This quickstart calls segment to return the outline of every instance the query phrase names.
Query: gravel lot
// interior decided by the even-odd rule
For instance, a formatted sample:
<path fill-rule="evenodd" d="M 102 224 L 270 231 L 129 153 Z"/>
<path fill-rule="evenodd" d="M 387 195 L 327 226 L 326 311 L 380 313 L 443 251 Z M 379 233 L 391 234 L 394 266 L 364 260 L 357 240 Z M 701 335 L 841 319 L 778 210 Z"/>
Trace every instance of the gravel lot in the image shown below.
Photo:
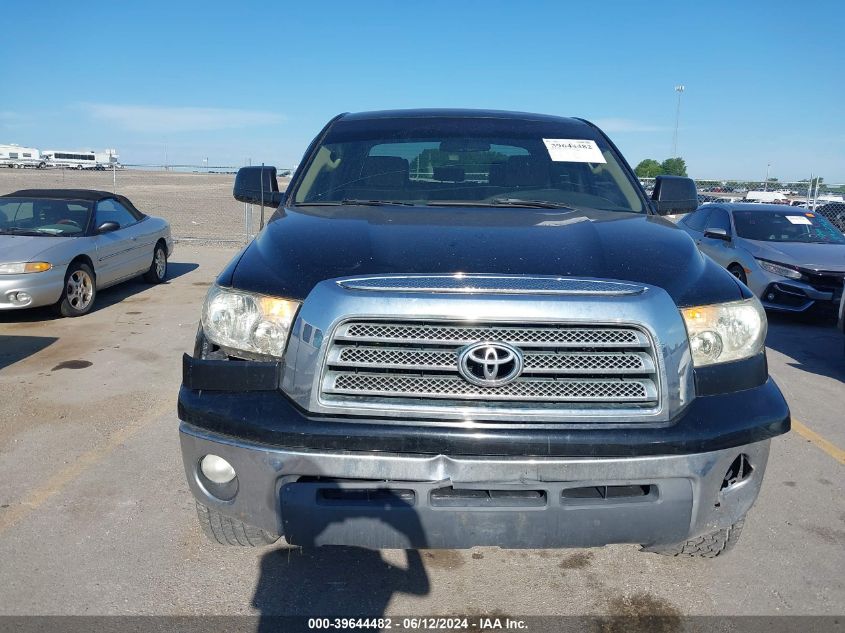
<path fill-rule="evenodd" d="M 85 188 L 112 191 L 126 196 L 143 212 L 167 219 L 171 224 L 173 236 L 183 241 L 197 241 L 201 243 L 216 243 L 243 244 L 246 239 L 244 205 L 231 197 L 235 174 L 191 173 L 168 171 L 147 171 L 124 169 L 115 172 L 59 169 L 0 169 L 0 195 L 27 188 Z M 258 231 L 260 208 L 252 207 L 253 234 Z M 286 188 L 288 179 L 280 179 L 280 189 Z M 267 210 L 267 218 L 273 210 Z"/>
<path fill-rule="evenodd" d="M 180 379 L 180 354 L 191 349 L 204 292 L 235 250 L 180 245 L 171 266 L 171 280 L 161 287 L 132 282 L 100 293 L 97 310 L 82 319 L 54 319 L 44 310 L 0 314 L 0 550 L 0 614 L 276 614 L 345 615 L 414 614 L 664 616 L 676 631 L 678 615 L 729 614 L 773 615 L 842 614 L 845 603 L 845 466 L 835 451 L 845 445 L 842 410 L 845 399 L 845 367 L 841 335 L 829 326 L 773 317 L 768 339 L 771 371 L 787 395 L 796 418 L 819 437 L 794 432 L 775 440 L 761 497 L 750 514 L 740 544 L 727 558 L 713 560 L 671 559 L 642 553 L 629 544 L 588 550 L 505 551 L 489 547 L 466 551 L 378 552 L 329 547 L 309 553 L 279 545 L 261 551 L 214 547 L 199 532 L 179 453 L 175 399 Z"/>

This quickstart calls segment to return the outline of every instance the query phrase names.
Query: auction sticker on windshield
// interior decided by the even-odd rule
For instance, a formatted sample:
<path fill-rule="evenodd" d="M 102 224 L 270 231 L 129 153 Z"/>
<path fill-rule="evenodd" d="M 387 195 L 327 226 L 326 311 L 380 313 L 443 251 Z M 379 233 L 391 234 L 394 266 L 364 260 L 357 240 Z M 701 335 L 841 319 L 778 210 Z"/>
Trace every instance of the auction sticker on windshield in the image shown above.
<path fill-rule="evenodd" d="M 552 161 L 559 162 L 607 163 L 595 141 L 591 140 L 565 139 L 542 139 L 545 145 Z"/>
<path fill-rule="evenodd" d="M 793 224 L 797 224 L 812 225 L 812 223 L 807 217 L 796 215 L 786 215 L 786 219 Z"/>

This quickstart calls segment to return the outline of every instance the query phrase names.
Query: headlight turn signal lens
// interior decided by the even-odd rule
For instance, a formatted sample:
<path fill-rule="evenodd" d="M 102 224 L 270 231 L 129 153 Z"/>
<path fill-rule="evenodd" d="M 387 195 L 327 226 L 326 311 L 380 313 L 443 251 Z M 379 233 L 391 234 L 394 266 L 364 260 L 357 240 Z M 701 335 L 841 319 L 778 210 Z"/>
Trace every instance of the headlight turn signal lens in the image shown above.
<path fill-rule="evenodd" d="M 260 356 L 282 357 L 293 321 L 300 304 L 299 302 L 223 288 L 215 285 L 209 291 L 203 308 L 202 321 L 203 330 L 207 338 L 224 349 L 241 351 Z"/>
<path fill-rule="evenodd" d="M 22 262 L 20 263 L 4 263 L 0 264 L 0 274 L 18 274 L 44 272 L 50 270 L 53 266 L 47 262 Z"/>
<path fill-rule="evenodd" d="M 755 297 L 747 300 L 688 308 L 681 310 L 686 326 L 694 365 L 699 367 L 716 363 L 729 362 L 751 357 L 761 352 L 764 348 L 767 326 L 765 313 L 758 299 Z"/>

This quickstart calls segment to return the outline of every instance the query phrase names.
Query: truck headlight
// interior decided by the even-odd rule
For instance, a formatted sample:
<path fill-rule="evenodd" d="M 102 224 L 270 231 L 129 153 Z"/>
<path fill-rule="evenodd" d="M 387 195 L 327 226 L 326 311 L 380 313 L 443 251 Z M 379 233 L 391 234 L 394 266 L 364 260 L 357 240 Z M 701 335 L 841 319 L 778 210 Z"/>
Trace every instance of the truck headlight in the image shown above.
<path fill-rule="evenodd" d="M 50 270 L 52 266 L 47 262 L 23 262 L 19 263 L 0 263 L 0 274 L 17 274 L 43 272 Z"/>
<path fill-rule="evenodd" d="M 760 353 L 764 348 L 767 329 L 766 315 L 758 299 L 754 297 L 746 300 L 683 309 L 682 313 L 686 326 L 694 365 L 698 367 L 748 358 Z"/>
<path fill-rule="evenodd" d="M 202 314 L 202 323 L 203 331 L 208 340 L 226 350 L 245 352 L 252 355 L 274 357 L 279 358 L 283 356 L 291 326 L 300 303 L 284 299 L 229 289 L 214 285 L 209 291 L 204 304 Z"/>
<path fill-rule="evenodd" d="M 760 267 L 770 273 L 784 277 L 798 280 L 802 278 L 802 273 L 795 269 L 785 265 L 761 259 L 756 259 L 757 262 Z"/>

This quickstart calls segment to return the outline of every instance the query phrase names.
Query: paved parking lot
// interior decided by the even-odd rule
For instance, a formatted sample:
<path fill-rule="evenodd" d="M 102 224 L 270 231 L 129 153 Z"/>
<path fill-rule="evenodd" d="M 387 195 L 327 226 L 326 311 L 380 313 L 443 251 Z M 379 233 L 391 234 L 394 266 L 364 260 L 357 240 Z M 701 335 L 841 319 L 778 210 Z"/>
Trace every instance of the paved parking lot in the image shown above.
<path fill-rule="evenodd" d="M 842 614 L 845 603 L 845 414 L 845 360 L 842 337 L 831 326 L 772 317 L 768 339 L 770 369 L 789 400 L 799 431 L 775 440 L 762 493 L 735 552 L 716 560 L 670 559 L 639 552 L 636 546 L 612 546 L 600 549 L 507 551 L 484 547 L 466 551 L 381 552 L 329 547 L 309 553 L 279 545 L 262 551 L 213 547 L 198 530 L 182 469 L 175 411 L 182 353 L 191 349 L 202 299 L 210 282 L 235 251 L 178 245 L 168 284 L 153 287 L 134 282 L 102 292 L 95 312 L 81 319 L 53 319 L 46 310 L 0 314 L 0 614 L 410 614 L 531 615 L 556 614 L 632 615 L 741 614 Z"/>

